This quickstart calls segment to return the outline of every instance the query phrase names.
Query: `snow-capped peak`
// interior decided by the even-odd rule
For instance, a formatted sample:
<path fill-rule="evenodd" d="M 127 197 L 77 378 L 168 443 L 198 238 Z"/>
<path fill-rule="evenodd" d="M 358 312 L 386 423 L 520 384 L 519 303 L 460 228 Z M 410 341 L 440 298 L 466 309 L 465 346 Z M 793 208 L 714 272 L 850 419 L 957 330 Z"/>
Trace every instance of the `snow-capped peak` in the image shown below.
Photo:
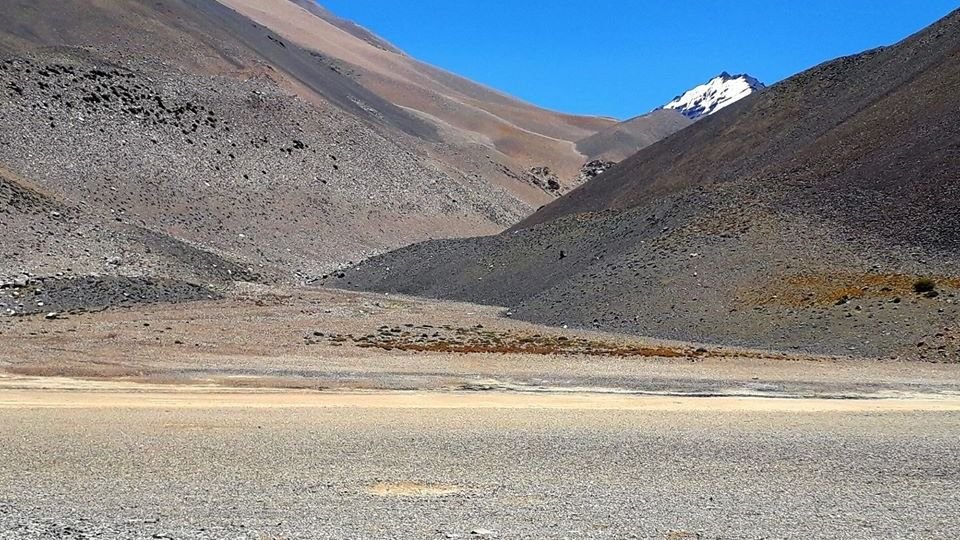
<path fill-rule="evenodd" d="M 732 75 L 724 72 L 706 83 L 698 86 L 677 97 L 661 108 L 679 110 L 683 115 L 695 120 L 712 114 L 756 91 L 762 90 L 765 86 L 762 82 L 746 74 Z"/>

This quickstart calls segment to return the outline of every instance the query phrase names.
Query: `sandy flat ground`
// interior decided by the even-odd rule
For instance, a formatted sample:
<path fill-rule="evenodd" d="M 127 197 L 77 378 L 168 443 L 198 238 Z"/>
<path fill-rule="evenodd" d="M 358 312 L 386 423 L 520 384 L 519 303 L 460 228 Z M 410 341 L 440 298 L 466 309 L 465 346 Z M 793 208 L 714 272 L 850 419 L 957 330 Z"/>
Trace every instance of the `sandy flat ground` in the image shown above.
<path fill-rule="evenodd" d="M 862 538 L 955 538 L 960 532 L 956 486 L 960 478 L 960 409 L 957 404 L 926 400 L 818 400 L 637 396 L 398 393 L 319 395 L 282 391 L 260 394 L 180 390 L 168 394 L 21 390 L 9 395 L 0 416 L 0 539 L 104 538 L 478 538 Z"/>
<path fill-rule="evenodd" d="M 113 310 L 52 319 L 0 319 L 0 540 L 38 539 L 536 538 L 756 539 L 761 538 L 954 538 L 959 536 L 960 394 L 957 365 L 798 356 L 766 351 L 741 351 L 535 326 L 510 320 L 497 308 L 335 291 L 259 289 L 234 294 L 222 301 Z M 460 332 L 479 326 L 509 340 L 549 335 L 645 350 L 682 351 L 678 356 L 567 354 L 422 352 L 361 347 L 354 340 L 327 340 L 331 335 L 367 335 L 378 328 L 428 325 Z"/>
<path fill-rule="evenodd" d="M 75 384 L 72 380 L 55 379 L 36 386 L 27 381 L 15 388 L 0 388 L 0 408 L 13 414 L 24 409 L 371 409 L 468 409 L 477 410 L 500 409 L 581 411 L 586 410 L 692 412 L 732 412 L 811 413 L 960 412 L 960 398 L 923 395 L 854 399 L 816 398 L 714 397 L 710 398 L 606 393 L 442 392 L 405 391 L 307 392 L 280 389 L 272 390 L 205 388 L 159 385 L 133 386 L 113 383 Z"/>

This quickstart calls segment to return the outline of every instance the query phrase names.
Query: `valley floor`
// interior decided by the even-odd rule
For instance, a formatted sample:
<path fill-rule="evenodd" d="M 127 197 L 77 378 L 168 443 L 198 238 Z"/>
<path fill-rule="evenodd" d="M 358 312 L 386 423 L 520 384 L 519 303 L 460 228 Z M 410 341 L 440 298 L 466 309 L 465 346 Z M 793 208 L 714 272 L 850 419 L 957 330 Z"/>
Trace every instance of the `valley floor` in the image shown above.
<path fill-rule="evenodd" d="M 952 538 L 960 535 L 954 486 L 960 481 L 960 366 L 841 358 L 803 357 L 542 327 L 505 318 L 499 308 L 328 290 L 259 288 L 229 293 L 225 299 L 176 305 L 149 305 L 46 320 L 41 316 L 0 320 L 0 539 L 243 538 L 649 538 L 653 539 L 858 538 Z"/>

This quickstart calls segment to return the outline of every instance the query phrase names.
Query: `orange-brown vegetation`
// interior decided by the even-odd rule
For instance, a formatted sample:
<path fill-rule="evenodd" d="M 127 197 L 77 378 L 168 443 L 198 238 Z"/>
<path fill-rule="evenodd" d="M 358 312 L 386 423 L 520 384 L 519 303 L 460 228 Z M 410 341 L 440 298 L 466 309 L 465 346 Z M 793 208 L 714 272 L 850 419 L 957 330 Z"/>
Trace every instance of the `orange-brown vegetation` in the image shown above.
<path fill-rule="evenodd" d="M 381 327 L 377 333 L 363 336 L 343 335 L 331 335 L 326 337 L 329 343 L 340 344 L 350 341 L 362 348 L 375 348 L 389 350 L 437 353 L 488 353 L 511 354 L 561 355 L 580 354 L 598 356 L 675 358 L 707 355 L 707 350 L 682 347 L 636 344 L 585 338 L 484 330 L 481 326 L 470 328 L 454 328 L 447 326 L 436 328 L 429 326 L 410 326 L 402 328 Z"/>
<path fill-rule="evenodd" d="M 960 289 L 960 278 L 944 276 L 922 276 L 902 274 L 822 274 L 806 273 L 775 280 L 756 295 L 754 303 L 761 305 L 776 304 L 797 307 L 822 306 L 843 303 L 850 300 L 871 298 L 880 299 L 894 298 L 916 293 L 915 284 L 922 280 L 931 280 L 938 289 Z"/>

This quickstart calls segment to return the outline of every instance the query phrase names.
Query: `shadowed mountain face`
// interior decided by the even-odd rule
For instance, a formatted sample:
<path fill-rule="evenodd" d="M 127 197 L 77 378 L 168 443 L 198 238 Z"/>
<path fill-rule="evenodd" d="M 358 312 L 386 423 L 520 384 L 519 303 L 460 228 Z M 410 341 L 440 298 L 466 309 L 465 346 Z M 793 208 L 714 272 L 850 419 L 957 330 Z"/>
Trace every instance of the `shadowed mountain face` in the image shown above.
<path fill-rule="evenodd" d="M 526 174 L 529 163 L 579 167 L 584 160 L 572 142 L 612 121 L 562 115 L 539 109 L 414 61 L 369 32 L 306 1 L 124 0 L 9 0 L 0 23 L 0 164 L 9 184 L 41 192 L 66 210 L 1 213 L 0 226 L 17 232 L 17 242 L 4 245 L 0 279 L 28 272 L 40 275 L 99 273 L 140 275 L 169 274 L 191 280 L 223 272 L 189 266 L 231 260 L 259 275 L 301 280 L 379 252 L 429 238 L 497 233 L 555 197 Z M 168 264 L 140 240 L 145 235 L 211 255 Z M 410 101 L 426 95 L 457 118 L 434 114 Z M 538 149 L 529 156 L 506 150 L 528 147 Z M 384 74 L 399 73 L 396 85 Z"/>
<path fill-rule="evenodd" d="M 896 45 L 826 63 L 743 100 L 642 151 L 540 211 L 507 233 L 490 237 L 424 243 L 374 258 L 346 272 L 336 285 L 511 305 L 515 316 L 543 322 L 628 331 L 657 336 L 844 354 L 876 354 L 946 359 L 957 354 L 960 289 L 960 177 L 960 12 L 954 12 L 928 29 Z M 935 292 L 913 289 L 923 275 L 937 283 Z"/>
<path fill-rule="evenodd" d="M 618 162 L 692 124 L 693 120 L 689 119 L 678 111 L 672 110 L 658 110 L 617 124 L 579 141 L 576 147 L 590 159 L 600 159 Z"/>

